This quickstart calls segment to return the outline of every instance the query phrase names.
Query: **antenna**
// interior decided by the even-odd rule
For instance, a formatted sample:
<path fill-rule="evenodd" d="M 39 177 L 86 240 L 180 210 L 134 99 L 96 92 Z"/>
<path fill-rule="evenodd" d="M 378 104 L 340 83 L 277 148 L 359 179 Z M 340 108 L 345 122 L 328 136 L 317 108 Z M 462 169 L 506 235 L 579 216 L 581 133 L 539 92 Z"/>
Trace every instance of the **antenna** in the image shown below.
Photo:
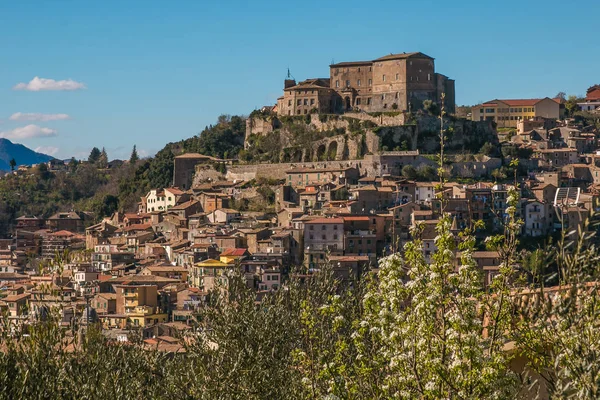
<path fill-rule="evenodd" d="M 291 80 L 289 79 L 294 79 L 295 81 L 295 79 L 292 75 L 290 71 L 290 69 L 288 66 L 287 71 L 287 75 L 286 79 Z"/>

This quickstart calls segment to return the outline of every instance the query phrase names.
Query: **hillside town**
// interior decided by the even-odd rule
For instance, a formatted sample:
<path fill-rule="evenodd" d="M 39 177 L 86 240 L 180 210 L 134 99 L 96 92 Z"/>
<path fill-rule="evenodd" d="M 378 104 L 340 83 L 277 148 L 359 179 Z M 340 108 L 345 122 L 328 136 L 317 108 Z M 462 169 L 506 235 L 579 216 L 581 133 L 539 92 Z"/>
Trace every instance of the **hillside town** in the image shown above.
<path fill-rule="evenodd" d="M 566 116 L 565 97 L 534 99 L 495 99 L 472 107 L 468 120 L 454 116 L 454 82 L 433 70 L 433 58 L 420 53 L 403 53 L 365 62 L 349 62 L 330 65 L 331 77 L 296 82 L 290 78 L 285 80 L 284 93 L 275 106 L 267 106 L 247 118 L 244 148 L 250 151 L 260 138 L 279 132 L 281 145 L 275 156 L 278 162 L 251 162 L 188 152 L 175 156 L 171 187 L 155 187 L 139 200 L 136 210 L 119 210 L 101 217 L 87 210 L 65 210 L 52 215 L 20 215 L 12 222 L 10 236 L 0 241 L 0 308 L 7 311 L 12 327 L 23 327 L 58 309 L 64 326 L 81 327 L 92 321 L 100 323 L 106 336 L 125 342 L 133 331 L 142 333 L 144 340 L 170 352 L 180 348 L 179 337 L 196 326 L 196 315 L 214 291 L 226 290 L 231 272 L 240 272 L 259 303 L 264 294 L 284 288 L 290 276 L 309 277 L 327 263 L 339 279 L 350 283 L 369 271 L 377 272 L 379 258 L 398 252 L 418 234 L 423 243 L 424 257 L 429 260 L 436 250 L 436 227 L 443 212 L 451 214 L 454 235 L 479 223 L 476 234 L 479 239 L 503 231 L 509 190 L 520 193 L 518 213 L 523 222 L 520 233 L 523 242 L 541 244 L 563 232 L 574 239 L 591 229 L 588 220 L 598 209 L 600 190 L 600 152 L 598 127 Z M 482 245 L 472 254 L 481 272 L 484 285 L 489 285 L 500 268 L 501 256 Z M 600 85 L 594 85 L 578 105 L 579 110 L 595 117 L 600 114 Z M 440 130 L 450 137 L 444 166 L 446 182 L 440 186 L 436 157 Z M 291 133 L 300 127 L 318 138 L 302 148 Z M 8 174 L 25 179 L 36 166 L 21 166 Z M 45 167 L 49 174 L 67 168 L 63 161 L 51 160 Z M 471 151 L 465 144 L 484 138 Z"/>

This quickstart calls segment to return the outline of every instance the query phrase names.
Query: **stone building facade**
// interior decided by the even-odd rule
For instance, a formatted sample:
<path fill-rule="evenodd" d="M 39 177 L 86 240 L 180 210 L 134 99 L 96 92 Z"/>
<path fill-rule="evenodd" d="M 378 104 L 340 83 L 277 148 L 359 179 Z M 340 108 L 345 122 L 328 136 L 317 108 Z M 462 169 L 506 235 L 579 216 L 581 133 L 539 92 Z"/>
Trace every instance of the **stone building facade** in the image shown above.
<path fill-rule="evenodd" d="M 296 84 L 295 80 L 285 80 L 284 95 L 278 99 L 277 109 L 278 115 L 300 115 L 314 113 L 341 113 L 358 110 L 367 112 L 410 111 L 422 108 L 425 99 L 440 104 L 441 96 L 445 92 L 445 106 L 448 111 L 455 112 L 455 93 L 454 80 L 435 72 L 434 59 L 420 52 L 410 53 L 391 54 L 371 61 L 359 61 L 343 62 L 330 65 L 330 78 L 310 79 Z"/>

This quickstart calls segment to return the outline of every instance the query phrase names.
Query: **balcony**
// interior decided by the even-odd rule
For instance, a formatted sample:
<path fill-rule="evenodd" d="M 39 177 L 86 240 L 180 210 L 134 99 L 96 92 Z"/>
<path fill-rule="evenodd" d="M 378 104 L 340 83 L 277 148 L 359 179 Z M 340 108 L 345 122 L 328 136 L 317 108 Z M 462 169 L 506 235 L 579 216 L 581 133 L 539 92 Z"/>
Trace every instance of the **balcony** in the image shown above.
<path fill-rule="evenodd" d="M 151 315 L 155 313 L 154 307 L 148 306 L 138 306 L 130 308 L 126 308 L 126 312 L 128 315 L 137 316 L 142 316 Z"/>
<path fill-rule="evenodd" d="M 124 303 L 126 307 L 135 307 L 139 304 L 138 303 L 137 299 L 128 299 L 126 298 Z"/>

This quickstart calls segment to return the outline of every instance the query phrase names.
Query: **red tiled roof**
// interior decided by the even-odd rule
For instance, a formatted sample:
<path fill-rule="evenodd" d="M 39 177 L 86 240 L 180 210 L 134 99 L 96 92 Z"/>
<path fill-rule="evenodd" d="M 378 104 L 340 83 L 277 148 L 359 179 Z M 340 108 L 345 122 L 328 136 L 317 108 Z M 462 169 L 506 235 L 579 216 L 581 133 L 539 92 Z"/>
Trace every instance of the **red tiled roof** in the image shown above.
<path fill-rule="evenodd" d="M 134 224 L 124 228 L 123 230 L 129 232 L 129 231 L 142 230 L 147 230 L 152 228 L 152 224 L 148 223 L 149 224 Z"/>
<path fill-rule="evenodd" d="M 505 100 L 499 100 L 502 102 L 510 106 L 532 106 L 544 99 L 507 99 Z"/>
<path fill-rule="evenodd" d="M 61 237 L 70 237 L 75 236 L 75 234 L 69 231 L 65 230 L 60 230 L 62 231 L 58 231 L 51 234 L 52 236 Z"/>
<path fill-rule="evenodd" d="M 123 216 L 129 219 L 141 219 L 145 218 L 150 217 L 150 214 L 144 213 L 136 214 L 138 213 L 127 213 Z"/>
<path fill-rule="evenodd" d="M 509 106 L 533 106 L 539 102 L 548 98 L 538 98 L 536 99 L 497 99 L 491 100 L 482 104 L 482 106 L 497 106 L 499 101 Z M 550 99 L 556 102 L 560 101 L 557 99 Z"/>
<path fill-rule="evenodd" d="M 341 218 L 345 221 L 369 221 L 369 217 L 367 216 L 345 216 Z"/>
<path fill-rule="evenodd" d="M 311 220 L 305 222 L 305 224 L 342 224 L 344 223 L 344 219 L 340 218 L 319 218 Z"/>
<path fill-rule="evenodd" d="M 176 187 L 171 187 L 173 188 L 168 188 L 164 189 L 167 190 L 171 193 L 175 195 L 180 195 L 184 193 L 183 191 Z"/>
<path fill-rule="evenodd" d="M 221 256 L 233 256 L 238 257 L 246 255 L 247 249 L 241 248 L 229 248 L 224 250 L 221 254 Z"/>

